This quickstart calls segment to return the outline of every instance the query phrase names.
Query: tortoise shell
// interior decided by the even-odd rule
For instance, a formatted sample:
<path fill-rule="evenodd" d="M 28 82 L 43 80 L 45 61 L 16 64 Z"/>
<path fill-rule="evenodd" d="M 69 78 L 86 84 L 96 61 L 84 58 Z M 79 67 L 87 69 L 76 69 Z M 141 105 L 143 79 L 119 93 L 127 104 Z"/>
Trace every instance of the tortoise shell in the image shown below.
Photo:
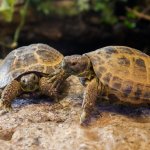
<path fill-rule="evenodd" d="M 58 69 L 60 68 L 60 64 L 63 58 L 63 55 L 59 52 L 53 48 L 45 44 L 39 44 L 41 43 L 37 44 L 32 44 L 28 46 L 24 46 L 16 49 L 10 52 L 3 61 L 0 66 L 0 88 L 2 88 L 4 87 L 13 80 L 26 73 L 31 72 L 37 72 L 45 74 L 50 74 L 54 72 Z"/>
<path fill-rule="evenodd" d="M 120 93 L 125 97 L 131 97 L 135 99 L 141 99 L 150 100 L 150 57 L 147 55 L 135 49 L 127 47 L 121 46 L 109 46 L 97 50 L 92 52 L 87 53 L 84 55 L 87 55 L 90 59 L 93 66 L 94 71 L 99 80 L 105 87 L 110 87 L 108 88 L 114 91 L 109 93 L 113 94 L 110 96 L 112 99 L 112 95 L 116 97 L 117 99 L 118 93 Z M 116 91 L 116 95 L 114 94 Z"/>

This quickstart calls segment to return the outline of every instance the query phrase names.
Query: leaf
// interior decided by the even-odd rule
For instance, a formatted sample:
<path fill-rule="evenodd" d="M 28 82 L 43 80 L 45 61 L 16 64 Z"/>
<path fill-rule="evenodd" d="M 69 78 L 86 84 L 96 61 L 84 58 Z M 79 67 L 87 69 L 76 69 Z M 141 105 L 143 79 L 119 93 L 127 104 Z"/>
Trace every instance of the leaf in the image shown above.
<path fill-rule="evenodd" d="M 16 1 L 14 0 L 2 0 L 0 7 L 0 14 L 2 14 L 2 15 L 4 19 L 4 20 L 9 22 L 12 21 L 14 10 L 14 5 Z"/>
<path fill-rule="evenodd" d="M 132 29 L 136 27 L 136 23 L 132 21 L 126 20 L 125 19 L 124 23 L 128 28 Z"/>
<path fill-rule="evenodd" d="M 99 3 L 97 2 L 94 7 L 95 12 L 96 11 L 100 11 L 103 10 L 107 7 L 106 4 L 102 3 Z"/>
<path fill-rule="evenodd" d="M 83 12 L 81 11 L 86 11 L 90 9 L 90 7 L 89 0 L 78 0 L 77 3 L 79 10 L 79 11 Z"/>

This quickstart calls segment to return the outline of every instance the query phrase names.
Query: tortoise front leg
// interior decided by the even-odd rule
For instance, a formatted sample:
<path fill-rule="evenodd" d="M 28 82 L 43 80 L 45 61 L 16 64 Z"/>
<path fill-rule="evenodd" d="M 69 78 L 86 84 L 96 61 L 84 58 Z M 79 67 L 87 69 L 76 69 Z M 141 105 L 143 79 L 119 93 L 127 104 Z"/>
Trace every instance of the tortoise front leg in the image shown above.
<path fill-rule="evenodd" d="M 54 101 L 58 101 L 58 99 L 57 94 L 58 96 L 57 91 L 57 86 L 54 90 L 54 88 L 52 88 L 52 84 L 54 83 L 52 83 L 50 78 L 48 77 L 42 77 L 40 80 L 39 87 L 40 85 L 40 89 L 42 94 L 47 96 L 52 97 L 56 100 Z"/>
<path fill-rule="evenodd" d="M 11 103 L 12 99 L 13 101 L 15 97 L 16 98 L 21 92 L 21 87 L 20 83 L 16 80 L 13 80 L 11 83 L 6 86 L 2 92 L 0 102 L 0 107 L 5 110 L 8 111 L 12 110 Z"/>
<path fill-rule="evenodd" d="M 50 78 L 48 77 L 41 77 L 39 84 L 41 92 L 41 93 L 50 97 L 52 96 L 51 87 L 52 86 L 50 80 Z"/>
<path fill-rule="evenodd" d="M 83 110 L 81 115 L 80 118 L 80 123 L 81 125 L 85 123 L 85 122 L 88 118 L 90 116 L 91 110 L 92 112 L 95 106 L 95 103 L 97 99 L 98 93 L 100 89 L 99 88 L 99 84 L 97 79 L 95 78 L 94 78 L 88 82 L 85 90 L 84 93 L 82 106 Z"/>
<path fill-rule="evenodd" d="M 63 70 L 60 71 L 54 74 L 49 76 L 50 80 L 49 79 L 49 84 L 50 82 L 52 86 L 51 87 L 52 91 L 54 89 L 55 92 L 55 89 L 58 90 L 60 86 L 70 75 L 68 74 Z"/>
<path fill-rule="evenodd" d="M 61 85 L 66 78 L 68 78 L 69 75 L 68 75 L 63 72 L 60 72 L 62 73 L 56 75 L 52 77 L 42 77 L 40 80 L 40 87 L 42 94 L 52 97 L 54 97 L 57 102 L 58 100 L 58 92 Z"/>

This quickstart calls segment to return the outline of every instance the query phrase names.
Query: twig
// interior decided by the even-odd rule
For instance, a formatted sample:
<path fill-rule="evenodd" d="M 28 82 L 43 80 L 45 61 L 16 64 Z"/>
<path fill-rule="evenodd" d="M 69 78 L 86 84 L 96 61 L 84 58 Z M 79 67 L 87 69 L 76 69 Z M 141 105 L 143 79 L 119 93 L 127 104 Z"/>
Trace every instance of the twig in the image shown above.
<path fill-rule="evenodd" d="M 11 45 L 12 48 L 16 47 L 18 43 L 17 44 L 19 37 L 20 33 L 25 23 L 25 19 L 27 14 L 27 9 L 29 4 L 29 0 L 27 0 L 24 6 L 20 11 L 21 19 L 21 21 L 15 32 L 13 41 Z"/>
<path fill-rule="evenodd" d="M 150 15 L 145 14 L 137 11 L 138 10 L 134 10 L 130 8 L 127 8 L 127 10 L 133 13 L 136 17 L 150 21 Z"/>

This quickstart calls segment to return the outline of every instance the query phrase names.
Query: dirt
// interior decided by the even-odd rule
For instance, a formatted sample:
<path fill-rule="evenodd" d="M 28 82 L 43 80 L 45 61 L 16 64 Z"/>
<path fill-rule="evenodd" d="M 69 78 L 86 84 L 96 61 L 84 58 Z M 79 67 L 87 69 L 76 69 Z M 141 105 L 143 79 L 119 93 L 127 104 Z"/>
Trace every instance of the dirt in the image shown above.
<path fill-rule="evenodd" d="M 82 86 L 77 78 L 72 76 L 64 83 L 62 92 L 59 96 L 60 102 L 55 102 L 49 98 L 18 99 L 15 100 L 12 104 L 14 110 L 9 113 L 0 113 L 0 150 L 17 150 L 15 149 L 24 150 L 42 150 L 71 150 L 69 149 L 78 150 L 136 150 L 150 150 L 150 110 L 148 106 L 143 106 L 135 108 L 131 106 L 123 105 L 111 104 L 107 102 L 98 103 L 89 123 L 88 125 L 82 126 L 79 123 L 79 118 L 82 110 L 81 106 L 82 102 L 82 98 L 84 87 Z"/>

